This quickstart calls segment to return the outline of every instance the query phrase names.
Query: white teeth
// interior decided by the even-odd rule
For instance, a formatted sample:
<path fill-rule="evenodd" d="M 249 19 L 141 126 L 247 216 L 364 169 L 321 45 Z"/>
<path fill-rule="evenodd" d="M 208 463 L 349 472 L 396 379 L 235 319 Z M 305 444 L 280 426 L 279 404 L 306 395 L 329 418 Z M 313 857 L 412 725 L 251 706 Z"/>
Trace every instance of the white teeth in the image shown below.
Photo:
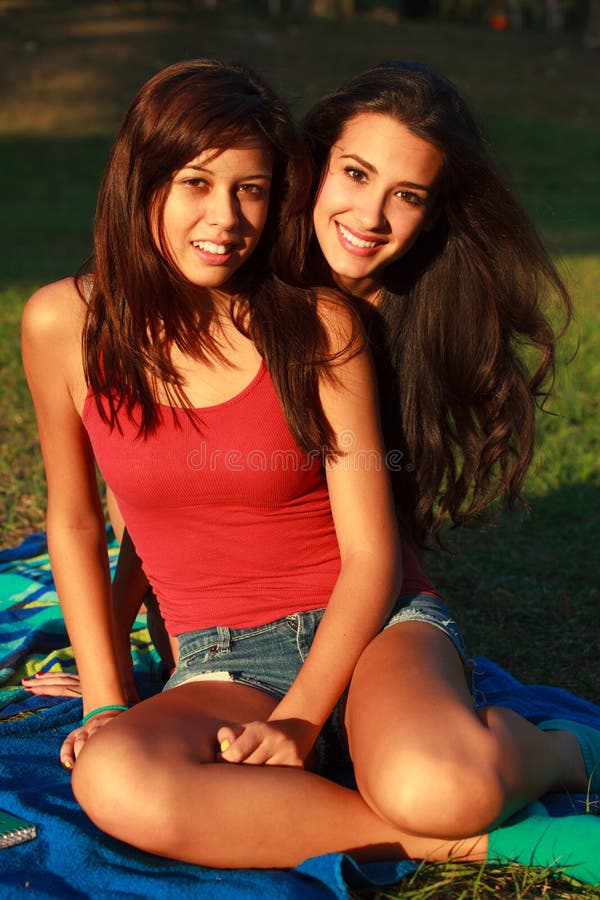
<path fill-rule="evenodd" d="M 377 241 L 366 241 L 358 238 L 342 225 L 338 222 L 338 227 L 344 239 L 353 245 L 360 248 L 373 248 L 377 245 Z"/>
<path fill-rule="evenodd" d="M 227 251 L 227 245 L 216 244 L 212 242 L 208 241 L 193 241 L 192 244 L 205 252 L 218 255 L 224 255 Z"/>

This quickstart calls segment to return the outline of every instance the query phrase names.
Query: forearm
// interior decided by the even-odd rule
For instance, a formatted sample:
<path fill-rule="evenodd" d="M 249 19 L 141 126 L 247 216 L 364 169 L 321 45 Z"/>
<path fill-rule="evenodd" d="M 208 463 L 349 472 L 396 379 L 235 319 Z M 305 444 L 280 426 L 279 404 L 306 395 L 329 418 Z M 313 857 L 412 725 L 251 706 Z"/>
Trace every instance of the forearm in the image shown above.
<path fill-rule="evenodd" d="M 134 704 L 139 698 L 134 678 L 133 663 L 131 653 L 130 633 L 149 586 L 148 581 L 142 568 L 141 561 L 136 552 L 127 530 L 122 531 L 122 537 L 119 555 L 112 586 L 112 604 L 115 634 L 115 648 L 119 670 L 124 691 L 129 702 Z"/>
<path fill-rule="evenodd" d="M 127 530 L 125 529 L 120 549 L 112 587 L 112 601 L 115 624 L 119 637 L 128 637 L 149 585 L 148 581 Z"/>
<path fill-rule="evenodd" d="M 307 657 L 294 683 L 273 716 L 308 721 L 319 730 L 350 680 L 359 657 L 382 626 L 399 591 L 401 580 L 401 551 L 379 424 L 374 376 L 369 356 L 357 341 L 355 324 L 345 309 L 325 303 L 320 307 L 334 349 L 339 355 L 333 380 L 322 378 L 320 386 L 321 404 L 335 437 L 338 455 L 326 459 L 325 469 L 332 516 L 340 552 L 341 568 L 337 581 Z"/>
<path fill-rule="evenodd" d="M 287 694 L 274 710 L 271 719 L 299 719 L 312 723 L 315 733 L 319 731 L 349 682 L 357 662 L 364 649 L 381 629 L 397 597 L 402 577 L 400 552 L 391 556 L 358 554 L 344 562 L 327 608 L 318 629 L 311 649 L 301 670 Z"/>
<path fill-rule="evenodd" d="M 84 711 L 110 704 L 124 704 L 125 700 L 115 658 L 112 615 L 110 599 L 110 577 L 104 525 L 100 520 L 74 525 L 55 520 L 49 511 L 48 522 L 48 541 L 53 573 L 62 610 L 78 669 L 83 697 Z"/>

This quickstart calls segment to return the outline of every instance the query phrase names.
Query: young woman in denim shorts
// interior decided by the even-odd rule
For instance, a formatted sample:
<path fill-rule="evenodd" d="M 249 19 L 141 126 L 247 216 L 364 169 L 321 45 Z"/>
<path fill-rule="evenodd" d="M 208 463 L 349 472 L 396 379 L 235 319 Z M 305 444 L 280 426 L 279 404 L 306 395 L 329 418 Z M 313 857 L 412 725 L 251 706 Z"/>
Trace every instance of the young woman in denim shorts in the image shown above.
<path fill-rule="evenodd" d="M 494 826 L 548 790 L 585 791 L 599 750 L 596 732 L 566 723 L 531 724 L 507 709 L 473 707 L 460 633 L 417 563 L 418 550 L 446 517 L 467 521 L 498 495 L 516 498 L 531 454 L 536 391 L 552 370 L 554 335 L 540 307 L 549 287 L 569 309 L 563 286 L 520 209 L 498 176 L 463 103 L 449 83 L 423 68 L 391 64 L 366 72 L 315 106 L 304 131 L 319 168 L 310 254 L 302 240 L 301 208 L 294 209 L 295 245 L 268 230 L 274 253 L 263 258 L 265 225 L 278 207 L 280 228 L 292 220 L 281 215 L 281 178 L 267 211 L 260 190 L 282 164 L 261 122 L 239 146 L 212 142 L 163 151 L 164 182 L 143 194 L 154 247 L 154 273 L 166 268 L 185 309 L 189 283 L 208 288 L 213 306 L 193 323 L 206 341 L 200 353 L 190 319 L 167 316 L 169 341 L 148 326 L 141 372 L 169 375 L 140 416 L 129 387 L 122 404 L 108 376 L 119 359 L 102 316 L 85 320 L 88 371 L 96 374 L 97 400 L 79 373 L 75 389 L 88 433 L 159 600 L 169 633 L 178 637 L 178 663 L 163 693 L 128 709 L 110 631 L 106 581 L 95 574 L 89 599 L 99 640 L 88 650 L 90 621 L 77 611 L 93 552 L 82 558 L 81 535 L 96 511 L 92 547 L 101 533 L 96 499 L 83 509 L 57 490 L 64 457 L 55 447 L 47 360 L 38 338 L 56 285 L 33 298 L 25 318 L 25 356 L 49 470 L 53 556 L 80 557 L 79 577 L 56 573 L 84 689 L 84 722 L 64 743 L 60 758 L 73 772 L 75 794 L 92 819 L 108 833 L 156 854 L 212 866 L 265 867 L 294 865 L 309 855 L 344 850 L 357 858 L 516 859 L 524 846 L 529 864 L 579 863 L 561 856 L 561 843 L 594 846 L 600 827 L 594 817 L 569 817 L 568 826 L 532 813 L 524 825 Z M 295 307 L 268 303 L 303 264 L 307 281 L 341 288 L 365 320 L 379 377 L 386 450 L 379 444 L 367 361 L 351 321 L 330 298 L 317 303 L 326 342 L 298 292 Z M 126 139 L 142 111 L 170 147 L 163 125 L 177 106 L 166 90 L 167 112 L 147 114 L 169 79 L 158 75 L 126 118 L 106 179 L 131 151 Z M 338 785 L 315 771 L 317 737 L 336 731 L 352 758 L 358 791 Z M 168 441 L 185 462 L 184 483 L 153 450 L 149 437 L 172 418 Z M 541 362 L 532 378 L 525 377 L 513 341 L 524 334 L 540 346 Z M 273 414 L 268 379 L 272 379 L 293 441 L 269 445 Z M 251 498 L 267 484 L 280 500 L 261 519 L 265 542 L 258 541 Z M 183 186 L 202 192 L 203 229 L 191 231 Z M 164 514 L 172 498 L 166 479 L 191 492 L 187 516 Z M 194 479 L 206 479 L 213 520 L 203 520 L 192 500 Z M 232 183 L 251 207 L 249 234 L 231 211 Z M 128 172 L 158 163 L 139 143 Z M 125 286 L 125 266 L 104 281 L 104 292 Z M 402 543 L 399 551 L 387 477 L 392 477 Z M 234 272 L 215 275 L 220 256 L 239 260 Z M 133 491 L 125 462 L 148 472 Z M 133 316 L 122 290 L 114 324 Z M 585 862 L 571 872 L 594 882 L 599 873 Z M 235 446 L 209 440 L 218 422 Z M 274 284 L 260 267 L 266 259 L 281 278 Z M 147 516 L 157 507 L 161 533 L 148 527 Z M 199 424 L 190 444 L 182 435 L 197 416 Z M 137 785 L 150 797 L 142 810 L 136 802 Z M 139 431 L 132 436 L 122 413 L 132 414 Z M 195 538 L 195 555 L 173 546 Z M 103 205 L 101 193 L 97 247 L 102 248 Z M 150 446 L 140 465 L 138 432 Z M 180 559 L 186 559 L 196 579 L 190 587 Z M 319 385 L 305 374 L 319 361 Z M 311 411 L 310 423 L 299 413 L 301 397 Z M 308 500 L 305 517 L 295 518 L 297 507 Z M 88 486 L 84 456 L 77 469 Z M 62 413 L 74 433 L 73 411 Z"/>

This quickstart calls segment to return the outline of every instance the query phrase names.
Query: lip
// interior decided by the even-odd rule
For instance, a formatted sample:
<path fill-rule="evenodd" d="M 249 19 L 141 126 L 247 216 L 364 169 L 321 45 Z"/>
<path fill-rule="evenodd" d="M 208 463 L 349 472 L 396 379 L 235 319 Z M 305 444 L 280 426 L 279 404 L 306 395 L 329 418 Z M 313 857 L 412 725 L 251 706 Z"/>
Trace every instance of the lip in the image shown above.
<path fill-rule="evenodd" d="M 343 248 L 352 255 L 363 258 L 375 255 L 386 242 L 362 235 L 349 228 L 349 227 L 334 220 L 334 222 L 338 239 Z M 342 228 L 359 240 L 371 243 L 375 243 L 375 246 L 359 247 L 349 241 L 342 232 Z"/>
<path fill-rule="evenodd" d="M 226 242 L 222 242 L 206 240 L 194 241 L 190 244 L 194 252 L 202 261 L 210 265 L 218 266 L 227 264 L 232 258 L 237 249 L 235 244 L 230 241 Z M 223 253 L 215 253 L 197 246 L 197 243 L 208 244 L 208 243 L 232 248 Z"/>

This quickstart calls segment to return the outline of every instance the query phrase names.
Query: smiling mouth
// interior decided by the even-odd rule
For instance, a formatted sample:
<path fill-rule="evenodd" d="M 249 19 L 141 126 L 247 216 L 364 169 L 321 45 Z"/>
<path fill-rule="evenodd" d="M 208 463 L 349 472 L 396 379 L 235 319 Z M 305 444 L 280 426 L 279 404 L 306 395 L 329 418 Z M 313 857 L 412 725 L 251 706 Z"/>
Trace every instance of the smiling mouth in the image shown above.
<path fill-rule="evenodd" d="M 368 241 L 360 238 L 340 223 L 336 221 L 336 225 L 343 239 L 353 246 L 362 249 L 372 249 L 384 243 L 383 241 Z"/>
<path fill-rule="evenodd" d="M 192 246 L 193 246 L 206 253 L 213 255 L 223 255 L 230 253 L 234 250 L 234 244 L 219 244 L 209 241 L 192 241 Z"/>

